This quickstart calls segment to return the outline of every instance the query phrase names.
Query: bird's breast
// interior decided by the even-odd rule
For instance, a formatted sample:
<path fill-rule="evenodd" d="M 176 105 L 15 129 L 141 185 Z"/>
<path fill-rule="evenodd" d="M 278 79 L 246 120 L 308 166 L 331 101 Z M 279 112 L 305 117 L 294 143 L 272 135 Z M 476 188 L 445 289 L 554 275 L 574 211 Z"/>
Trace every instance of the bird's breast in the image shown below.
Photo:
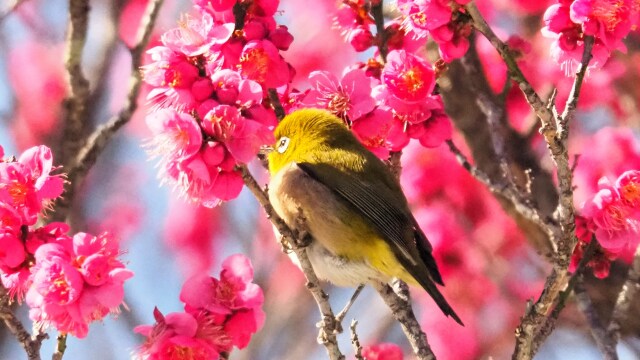
<path fill-rule="evenodd" d="M 383 280 L 387 277 L 371 266 L 371 260 L 369 256 L 375 249 L 371 248 L 379 245 L 381 241 L 374 241 L 377 236 L 357 213 L 342 199 L 326 186 L 312 178 L 295 164 L 291 163 L 282 168 L 271 180 L 268 192 L 270 200 L 277 214 L 291 227 L 295 227 L 297 218 L 301 212 L 304 217 L 304 222 L 313 240 L 307 251 L 316 273 L 319 277 L 341 286 L 353 286 L 368 282 L 372 279 Z"/>

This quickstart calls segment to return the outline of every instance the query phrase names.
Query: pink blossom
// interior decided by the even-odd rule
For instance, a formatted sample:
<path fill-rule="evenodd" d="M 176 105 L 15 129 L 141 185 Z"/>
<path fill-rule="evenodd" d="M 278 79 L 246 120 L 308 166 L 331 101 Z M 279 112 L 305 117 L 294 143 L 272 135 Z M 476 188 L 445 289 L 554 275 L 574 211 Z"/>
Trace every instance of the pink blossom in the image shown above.
<path fill-rule="evenodd" d="M 277 25 L 275 29 L 270 32 L 268 37 L 271 42 L 280 50 L 284 51 L 288 50 L 294 39 L 293 35 L 289 32 L 287 26 L 283 25 Z"/>
<path fill-rule="evenodd" d="M 243 79 L 239 73 L 229 69 L 223 69 L 213 74 L 211 78 L 217 101 L 223 104 L 230 105 L 234 105 L 242 107 L 249 107 L 253 105 L 261 103 L 263 95 L 262 89 L 257 82 L 247 79 Z"/>
<path fill-rule="evenodd" d="M 371 95 L 371 79 L 367 77 L 364 71 L 360 69 L 350 69 L 346 70 L 341 79 L 326 71 L 315 71 L 310 74 L 309 80 L 313 87 L 311 91 L 306 95 L 302 102 L 305 106 L 325 108 L 339 117 L 353 121 L 373 110 L 375 106 L 375 101 Z"/>
<path fill-rule="evenodd" d="M 389 151 L 392 147 L 387 138 L 393 122 L 393 113 L 388 109 L 382 108 L 378 108 L 352 123 L 352 130 L 358 139 L 371 151 L 380 158 L 386 160 L 389 156 Z"/>
<path fill-rule="evenodd" d="M 172 109 L 163 109 L 153 112 L 147 115 L 146 120 L 148 126 L 153 133 L 153 137 L 148 144 L 149 152 L 156 156 L 161 156 L 163 159 L 163 163 L 182 160 L 190 158 L 196 154 L 201 147 L 203 140 L 201 130 L 194 118 L 190 115 L 178 112 Z"/>
<path fill-rule="evenodd" d="M 53 241 L 39 246 L 35 252 L 35 264 L 31 270 L 33 284 L 26 293 L 26 301 L 30 308 L 30 316 L 32 320 L 46 326 L 54 326 L 58 331 L 67 332 L 81 339 L 87 335 L 89 322 L 103 319 L 109 312 L 117 312 L 124 298 L 123 283 L 133 275 L 117 258 L 119 254 L 117 241 L 105 232 L 97 237 L 84 233 L 78 233 L 74 237 L 60 236 Z"/>
<path fill-rule="evenodd" d="M 224 143 L 231 155 L 239 162 L 245 163 L 253 159 L 263 145 L 272 143 L 274 142 L 272 130 L 258 122 L 243 117 L 237 108 L 226 105 L 218 105 L 209 111 L 203 119 L 203 127 L 206 133 L 211 136 L 217 141 Z"/>
<path fill-rule="evenodd" d="M 615 186 L 619 193 L 622 201 L 634 211 L 635 215 L 640 213 L 640 171 L 636 170 L 630 170 L 623 173 L 616 181 Z"/>
<path fill-rule="evenodd" d="M 264 323 L 265 316 L 263 312 L 259 307 L 247 310 L 241 310 L 236 312 L 228 318 L 225 323 L 224 328 L 225 333 L 229 336 L 233 345 L 240 349 L 244 348 L 248 345 L 252 335 L 260 329 Z"/>
<path fill-rule="evenodd" d="M 232 9 L 232 8 L 238 0 L 193 0 L 194 4 L 198 6 L 203 7 L 209 6 L 215 11 L 220 12 L 224 12 Z"/>
<path fill-rule="evenodd" d="M 146 52 L 151 56 L 152 63 L 141 67 L 144 81 L 154 87 L 149 93 L 147 98 L 159 107 L 174 107 L 178 109 L 190 110 L 194 108 L 197 102 L 192 91 L 192 85 L 200 78 L 199 70 L 185 55 L 174 51 L 167 47 L 163 46 L 156 46 Z"/>
<path fill-rule="evenodd" d="M 264 314 L 260 308 L 263 302 L 262 290 L 253 282 L 253 270 L 248 259 L 242 255 L 238 254 L 228 258 L 223 262 L 220 280 L 199 274 L 186 281 L 179 297 L 185 304 L 185 313 L 173 313 L 164 317 L 156 308 L 153 313 L 157 323 L 152 326 L 147 325 L 135 327 L 135 331 L 147 337 L 137 355 L 139 359 L 174 359 L 170 356 L 178 353 L 187 354 L 195 359 L 208 359 L 222 352 L 230 352 L 234 346 L 241 349 L 247 346 L 252 335 L 261 328 L 264 322 Z"/>
<path fill-rule="evenodd" d="M 428 97 L 432 93 L 435 86 L 435 74 L 432 68 L 422 59 L 414 55 L 403 50 L 392 50 L 387 56 L 387 63 L 382 72 L 382 76 L 381 80 L 392 95 L 404 101 L 415 102 L 421 101 Z"/>
<path fill-rule="evenodd" d="M 362 349 L 362 357 L 368 360 L 403 360 L 404 356 L 402 349 L 398 345 L 391 343 L 381 343 L 373 345 L 365 346 Z"/>
<path fill-rule="evenodd" d="M 348 32 L 348 41 L 354 48 L 357 52 L 361 52 L 365 51 L 374 45 L 374 37 L 370 29 L 366 26 L 359 26 L 352 30 Z"/>
<path fill-rule="evenodd" d="M 48 206 L 49 202 L 61 195 L 63 188 L 63 181 L 60 175 L 52 175 L 49 173 L 53 170 L 52 157 L 50 149 L 44 146 L 38 146 L 26 150 L 16 162 L 0 162 L 0 201 L 15 209 L 21 217 L 23 223 L 27 225 L 34 224 L 39 213 Z"/>
<path fill-rule="evenodd" d="M 185 313 L 170 313 L 165 316 L 155 307 L 154 314 L 156 322 L 154 325 L 141 325 L 136 327 L 134 331 L 147 337 L 144 344 L 140 347 L 134 357 L 135 359 L 154 360 L 194 359 L 215 359 L 220 355 L 211 344 L 197 336 L 198 330 L 198 322 L 191 314 Z"/>
<path fill-rule="evenodd" d="M 640 225 L 637 219 L 632 218 L 633 210 L 623 200 L 620 196 L 618 190 L 608 183 L 607 179 L 603 178 L 599 183 L 599 191 L 589 200 L 584 203 L 582 209 L 582 214 L 595 224 L 595 235 L 602 247 L 612 252 L 617 253 L 623 250 L 627 247 L 633 247 L 637 246 Z"/>
<path fill-rule="evenodd" d="M 193 17 L 185 14 L 179 22 L 180 26 L 164 33 L 161 38 L 163 44 L 174 51 L 179 52 L 189 57 L 207 54 L 214 45 L 219 45 L 225 43 L 231 36 L 234 30 L 234 23 L 216 24 L 212 16 L 207 12 L 201 12 L 199 17 Z"/>
<path fill-rule="evenodd" d="M 5 268 L 14 268 L 19 266 L 26 258 L 26 252 L 23 244 L 20 238 L 19 239 L 20 234 L 16 227 L 16 229 L 9 227 L 2 227 L 0 230 L 0 271 Z"/>
<path fill-rule="evenodd" d="M 290 82 L 291 75 L 288 64 L 284 61 L 275 45 L 270 40 L 252 40 L 245 45 L 240 55 L 238 67 L 243 77 L 257 82 L 267 88 L 277 88 Z"/>
<path fill-rule="evenodd" d="M 251 282 L 253 278 L 253 269 L 248 258 L 240 254 L 228 257 L 223 263 L 220 280 L 204 275 L 197 275 L 186 281 L 181 291 L 180 298 L 185 304 L 186 309 L 205 309 L 211 312 L 222 314 L 229 314 L 236 310 L 247 308 L 251 309 L 261 306 L 263 299 L 262 291 L 259 286 Z"/>

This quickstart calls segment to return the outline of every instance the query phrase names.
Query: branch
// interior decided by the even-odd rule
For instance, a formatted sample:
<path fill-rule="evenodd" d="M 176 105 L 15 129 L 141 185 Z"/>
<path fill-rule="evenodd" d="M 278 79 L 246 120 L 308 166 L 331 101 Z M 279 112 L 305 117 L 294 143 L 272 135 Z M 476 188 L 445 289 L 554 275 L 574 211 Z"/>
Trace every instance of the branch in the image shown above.
<path fill-rule="evenodd" d="M 62 152 L 62 160 L 65 165 L 68 165 L 74 155 L 82 145 L 83 139 L 82 134 L 86 119 L 87 102 L 90 92 L 90 85 L 83 73 L 82 64 L 82 56 L 87 34 L 89 12 L 90 8 L 88 0 L 69 0 L 69 19 L 67 41 L 67 50 L 65 56 L 65 68 L 67 72 L 69 95 L 64 104 L 66 111 L 66 117 L 64 121 Z"/>
<path fill-rule="evenodd" d="M 376 28 L 377 36 L 377 44 L 380 55 L 383 61 L 383 63 L 386 62 L 386 58 L 388 51 L 387 42 L 388 38 L 388 34 L 384 26 L 384 21 L 383 0 L 379 0 L 375 1 L 371 1 L 371 9 L 370 11 L 373 16 Z"/>
<path fill-rule="evenodd" d="M 576 301 L 579 309 L 582 311 L 586 318 L 589 325 L 590 331 L 595 341 L 598 348 L 601 352 L 606 360 L 617 360 L 618 358 L 616 351 L 616 343 L 615 343 L 605 327 L 593 306 L 591 299 L 584 287 L 582 275 L 580 276 L 575 286 Z"/>
<path fill-rule="evenodd" d="M 628 277 L 621 290 L 618 296 L 610 322 L 607 329 L 615 344 L 620 340 L 620 324 L 629 314 L 630 307 L 632 304 L 633 299 L 635 299 L 640 291 L 640 246 L 636 251 L 632 265 L 629 270 Z"/>
<path fill-rule="evenodd" d="M 397 294 L 390 285 L 375 281 L 374 286 L 386 304 L 391 310 L 394 317 L 400 324 L 402 329 L 410 343 L 413 350 L 418 359 L 423 360 L 435 360 L 436 358 L 428 343 L 426 335 L 422 330 L 420 325 L 416 318 L 411 305 L 406 284 L 398 280 L 396 283 L 399 289 Z"/>
<path fill-rule="evenodd" d="M 53 354 L 52 355 L 52 360 L 62 360 L 64 354 L 66 350 L 67 346 L 66 344 L 67 336 L 66 334 L 59 334 L 57 338 L 56 348 Z"/>
<path fill-rule="evenodd" d="M 10 305 L 10 300 L 5 288 L 0 285 L 0 320 L 3 321 L 10 333 L 14 335 L 25 351 L 29 360 L 41 360 L 40 352 L 42 341 L 48 338 L 47 333 L 35 333 L 32 335 L 25 329 L 23 325 L 13 312 L 13 310 Z"/>
<path fill-rule="evenodd" d="M 117 131 L 129 121 L 138 106 L 137 101 L 142 82 L 142 77 L 139 71 L 142 61 L 142 56 L 147 46 L 157 17 L 164 0 L 152 0 L 147 6 L 144 17 L 138 30 L 136 45 L 130 49 L 131 59 L 131 76 L 129 84 L 129 89 L 125 104 L 118 114 L 96 129 L 88 138 L 85 145 L 78 151 L 69 167 L 67 175 L 68 182 L 66 186 L 64 197 L 57 201 L 55 206 L 56 210 L 54 215 L 55 219 L 60 220 L 66 217 L 71 203 L 80 184 L 101 153 Z"/>
<path fill-rule="evenodd" d="M 304 238 L 301 234 L 294 231 L 287 225 L 283 219 L 278 216 L 270 202 L 267 193 L 260 186 L 245 165 L 239 166 L 245 184 L 254 195 L 267 214 L 267 217 L 278 231 L 283 238 L 283 242 L 287 242 L 299 261 L 300 267 L 307 281 L 307 286 L 317 304 L 322 317 L 320 335 L 318 339 L 320 343 L 324 345 L 331 360 L 339 360 L 344 358 L 338 346 L 336 333 L 340 330 L 340 325 L 336 320 L 328 300 L 328 296 L 322 289 L 319 284 L 319 280 L 316 275 L 306 252 L 305 248 L 298 245 L 304 242 Z"/>
<path fill-rule="evenodd" d="M 488 190 L 495 194 L 499 195 L 511 201 L 516 211 L 546 232 L 554 225 L 550 220 L 543 217 L 537 209 L 529 204 L 526 199 L 522 197 L 521 193 L 512 187 L 502 184 L 497 184 L 492 181 L 489 176 L 471 164 L 453 142 L 452 140 L 447 140 L 446 142 L 450 150 L 455 156 L 458 162 L 475 178 L 486 186 Z"/>

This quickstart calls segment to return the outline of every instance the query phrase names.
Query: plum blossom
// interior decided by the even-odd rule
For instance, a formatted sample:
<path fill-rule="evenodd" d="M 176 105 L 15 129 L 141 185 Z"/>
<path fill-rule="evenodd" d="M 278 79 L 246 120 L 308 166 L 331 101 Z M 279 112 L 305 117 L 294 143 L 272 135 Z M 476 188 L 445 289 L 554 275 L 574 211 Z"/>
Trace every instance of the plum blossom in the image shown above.
<path fill-rule="evenodd" d="M 63 190 L 63 180 L 61 175 L 50 175 L 54 169 L 51 150 L 45 146 L 35 146 L 24 151 L 16 161 L 6 161 L 0 162 L 0 202 L 16 210 L 20 217 L 22 224 L 32 225 L 36 222 L 38 214 L 47 207 L 50 201 L 60 196 Z"/>
<path fill-rule="evenodd" d="M 241 349 L 247 346 L 252 335 L 261 328 L 264 321 L 264 314 L 261 309 L 263 298 L 262 290 L 253 282 L 253 269 L 248 259 L 240 254 L 229 256 L 223 263 L 219 279 L 199 274 L 186 281 L 180 295 L 180 300 L 185 303 L 185 313 L 174 313 L 164 316 L 156 309 L 153 314 L 157 322 L 153 325 L 144 325 L 136 327 L 135 331 L 147 337 L 136 356 L 140 359 L 166 359 L 169 354 L 178 353 L 191 355 L 195 359 L 212 359 L 220 353 L 232 351 L 233 346 Z"/>
<path fill-rule="evenodd" d="M 135 359 L 153 360 L 176 359 L 213 359 L 218 358 L 219 354 L 214 347 L 210 345 L 207 341 L 198 337 L 198 331 L 199 325 L 196 319 L 190 314 L 177 312 L 164 315 L 156 308 L 154 310 L 154 317 L 157 322 L 153 325 L 143 325 L 137 326 L 133 331 L 147 337 L 145 342 L 134 356 Z"/>
<path fill-rule="evenodd" d="M 422 59 L 410 53 L 403 50 L 392 50 L 387 56 L 387 63 L 382 72 L 381 80 L 388 90 L 390 94 L 399 99 L 409 102 L 416 102 L 424 100 L 432 93 L 435 86 L 435 73 L 432 68 Z"/>
<path fill-rule="evenodd" d="M 302 102 L 305 106 L 325 108 L 337 116 L 350 121 L 354 121 L 373 110 L 375 106 L 375 101 L 371 95 L 371 90 L 372 82 L 362 69 L 347 69 L 344 73 L 341 79 L 326 71 L 315 71 L 310 74 L 309 80 L 313 87 L 309 93 L 305 96 Z"/>
<path fill-rule="evenodd" d="M 614 50 L 627 51 L 622 41 L 632 29 L 633 19 L 638 15 L 638 7 L 630 0 L 581 0 L 569 1 L 563 0 L 549 6 L 544 15 L 545 26 L 542 30 L 543 35 L 554 40 L 551 46 L 552 57 L 562 66 L 567 74 L 572 74 L 576 70 L 576 66 L 580 62 L 584 48 L 584 36 L 594 36 L 594 45 L 592 50 L 593 58 L 589 66 L 593 68 L 601 68 Z"/>
<path fill-rule="evenodd" d="M 117 259 L 120 254 L 117 240 L 108 233 L 104 233 L 96 237 L 85 233 L 78 233 L 72 237 L 60 236 L 53 241 L 39 246 L 35 252 L 35 264 L 31 270 L 32 276 L 32 284 L 26 294 L 26 301 L 30 309 L 29 315 L 32 320 L 44 327 L 53 326 L 59 331 L 68 333 L 80 338 L 86 337 L 88 330 L 88 326 L 91 322 L 103 319 L 108 313 L 118 313 L 124 297 L 123 283 L 133 275 L 131 271 L 124 268 L 124 264 Z"/>
<path fill-rule="evenodd" d="M 403 24 L 407 29 L 407 36 L 413 37 L 419 39 L 426 39 L 427 36 L 431 36 L 438 45 L 440 54 L 444 60 L 448 62 L 461 57 L 465 54 L 469 47 L 469 43 L 468 38 L 471 34 L 471 26 L 462 15 L 464 11 L 462 6 L 469 2 L 469 0 L 398 0 L 398 9 L 404 17 Z"/>

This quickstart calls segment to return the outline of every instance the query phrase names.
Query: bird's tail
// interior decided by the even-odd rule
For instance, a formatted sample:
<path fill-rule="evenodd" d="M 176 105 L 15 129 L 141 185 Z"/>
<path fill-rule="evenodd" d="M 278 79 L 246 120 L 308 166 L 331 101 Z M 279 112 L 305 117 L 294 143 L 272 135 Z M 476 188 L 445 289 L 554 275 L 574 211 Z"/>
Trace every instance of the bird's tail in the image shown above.
<path fill-rule="evenodd" d="M 465 325 L 447 301 L 434 282 L 427 273 L 426 269 L 423 267 L 421 272 L 418 266 L 413 266 L 411 270 L 405 274 L 409 276 L 402 276 L 401 279 L 406 282 L 419 285 L 429 294 L 444 314 L 453 318 L 458 323 L 463 326 Z"/>

